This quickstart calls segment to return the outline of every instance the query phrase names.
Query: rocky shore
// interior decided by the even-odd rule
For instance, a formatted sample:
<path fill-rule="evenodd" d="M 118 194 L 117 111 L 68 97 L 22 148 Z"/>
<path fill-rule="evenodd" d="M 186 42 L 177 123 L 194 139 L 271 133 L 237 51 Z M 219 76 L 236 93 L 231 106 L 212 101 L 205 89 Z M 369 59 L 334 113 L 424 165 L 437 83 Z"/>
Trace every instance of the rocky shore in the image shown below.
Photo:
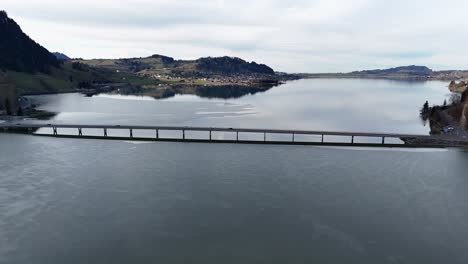
<path fill-rule="evenodd" d="M 454 146 L 468 146 L 468 94 L 467 83 L 463 81 L 459 83 L 452 81 L 449 86 L 449 90 L 453 93 L 449 102 L 445 102 L 442 106 L 437 105 L 429 106 L 429 102 L 426 101 L 421 110 L 420 116 L 424 122 L 428 122 L 431 130 L 430 132 L 433 137 L 432 139 L 427 139 L 432 142 L 430 143 Z M 419 139 L 413 139 L 409 138 L 403 140 L 406 142 L 416 144 Z M 424 142 L 418 142 L 421 143 L 428 143 L 427 140 Z"/>
<path fill-rule="evenodd" d="M 432 145 L 437 146 L 460 147 L 468 147 L 468 135 L 459 136 L 447 135 L 433 135 L 429 138 L 410 138 L 412 137 L 401 138 L 401 140 L 406 143 L 404 144 L 419 145 Z"/>
<path fill-rule="evenodd" d="M 462 81 L 458 82 L 454 81 L 450 81 L 452 82 L 449 85 L 449 90 L 454 93 L 460 93 L 460 94 L 466 91 L 468 87 L 468 81 Z"/>

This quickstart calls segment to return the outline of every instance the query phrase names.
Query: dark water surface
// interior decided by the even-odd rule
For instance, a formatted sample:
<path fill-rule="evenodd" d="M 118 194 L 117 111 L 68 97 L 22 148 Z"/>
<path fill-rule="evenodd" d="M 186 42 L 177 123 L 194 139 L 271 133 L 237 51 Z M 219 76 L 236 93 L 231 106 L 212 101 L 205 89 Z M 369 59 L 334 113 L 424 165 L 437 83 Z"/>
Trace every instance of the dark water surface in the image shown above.
<path fill-rule="evenodd" d="M 468 152 L 455 149 L 437 150 L 358 149 L 287 146 L 172 143 L 135 143 L 129 142 L 46 138 L 24 135 L 0 134 L 0 263 L 24 264 L 101 263 L 422 263 L 468 263 Z M 427 134 L 428 130 L 419 120 L 418 111 L 424 100 L 439 104 L 446 98 L 447 88 L 444 82 L 400 82 L 376 80 L 303 80 L 276 87 L 266 92 L 231 100 L 207 99 L 186 95 L 160 101 L 139 97 L 119 97 L 103 95 L 90 98 L 75 94 L 40 96 L 34 99 L 43 103 L 41 109 L 59 112 L 51 122 L 76 123 L 225 126 L 393 132 Z"/>
<path fill-rule="evenodd" d="M 180 143 L 135 143 L 44 138 L 22 135 L 0 135 L 0 213 L 0 263 L 468 263 L 468 174 L 468 153 L 459 150 L 417 151 L 324 148 L 293 146 L 220 145 Z"/>

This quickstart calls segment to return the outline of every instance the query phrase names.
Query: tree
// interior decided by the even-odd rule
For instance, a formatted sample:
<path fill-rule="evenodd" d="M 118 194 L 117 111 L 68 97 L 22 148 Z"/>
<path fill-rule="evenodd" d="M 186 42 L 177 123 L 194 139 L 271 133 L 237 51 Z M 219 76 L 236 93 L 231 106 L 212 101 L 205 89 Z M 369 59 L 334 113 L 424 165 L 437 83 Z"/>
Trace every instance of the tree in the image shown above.
<path fill-rule="evenodd" d="M 427 100 L 424 104 L 422 110 L 421 108 L 421 113 L 427 113 L 429 110 L 429 104 Z"/>
<path fill-rule="evenodd" d="M 468 96 L 468 89 L 466 89 L 462 94 L 461 98 L 461 102 L 463 103 L 467 100 Z"/>
<path fill-rule="evenodd" d="M 7 99 L 9 98 L 5 99 L 5 108 L 7 115 L 11 115 L 12 113 L 11 109 L 11 105 L 9 99 Z"/>
<path fill-rule="evenodd" d="M 81 71 L 87 72 L 88 70 L 88 66 L 82 63 L 78 62 L 73 62 L 72 65 L 72 69 L 76 70 Z"/>
<path fill-rule="evenodd" d="M 23 116 L 23 109 L 19 106 L 17 110 L 17 115 L 19 116 Z"/>
<path fill-rule="evenodd" d="M 83 81 L 78 83 L 78 88 L 83 89 L 89 89 L 93 88 L 92 84 L 91 83 L 86 81 Z"/>

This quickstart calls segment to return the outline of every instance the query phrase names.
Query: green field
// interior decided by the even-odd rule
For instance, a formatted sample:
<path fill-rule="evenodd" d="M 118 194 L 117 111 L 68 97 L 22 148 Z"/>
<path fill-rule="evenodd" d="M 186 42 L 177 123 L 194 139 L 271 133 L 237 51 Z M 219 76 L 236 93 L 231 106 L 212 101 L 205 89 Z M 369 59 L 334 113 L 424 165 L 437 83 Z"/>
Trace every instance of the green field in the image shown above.
<path fill-rule="evenodd" d="M 115 82 L 121 82 L 126 80 L 131 81 L 134 79 L 140 79 L 131 74 L 118 74 L 108 70 L 91 67 L 87 67 L 83 69 L 76 69 L 73 67 L 71 62 L 65 62 L 61 68 L 52 68 L 50 74 L 40 73 L 34 73 L 34 74 L 22 72 L 8 71 L 6 73 L 11 81 L 15 86 L 19 95 L 30 94 L 64 92 L 73 91 L 79 87 L 81 83 L 86 82 L 91 83 L 96 82 L 100 83 Z"/>
<path fill-rule="evenodd" d="M 160 76 L 179 74 L 190 74 L 196 72 L 197 62 L 189 60 L 183 61 L 174 61 L 168 62 L 160 57 L 147 57 L 145 58 L 114 59 L 103 59 L 81 60 L 76 60 L 76 61 L 93 67 L 110 70 L 116 72 L 116 71 L 123 72 L 131 72 L 140 75 L 153 76 L 162 75 Z"/>

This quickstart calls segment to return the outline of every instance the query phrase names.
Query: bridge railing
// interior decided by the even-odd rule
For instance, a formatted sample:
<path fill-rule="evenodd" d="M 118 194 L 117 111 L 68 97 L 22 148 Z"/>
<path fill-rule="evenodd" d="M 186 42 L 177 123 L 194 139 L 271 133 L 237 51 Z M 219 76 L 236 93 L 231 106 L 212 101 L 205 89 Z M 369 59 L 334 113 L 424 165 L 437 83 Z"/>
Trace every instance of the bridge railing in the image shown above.
<path fill-rule="evenodd" d="M 358 145 L 362 144 L 383 145 L 404 145 L 402 138 L 416 138 L 421 139 L 428 138 L 430 136 L 406 134 L 382 133 L 350 132 L 328 131 L 298 130 L 270 129 L 236 128 L 204 127 L 180 126 L 156 126 L 126 125 L 95 125 L 73 124 L 39 124 L 35 123 L 29 124 L 24 123 L 8 124 L 2 123 L 0 127 L 3 131 L 36 133 L 39 129 L 41 135 L 45 135 L 67 137 L 87 137 L 109 139 L 125 139 L 171 141 L 196 141 L 241 142 L 307 144 L 309 143 Z M 215 138 L 213 134 L 219 132 L 233 134 L 235 136 L 229 140 Z M 249 140 L 239 138 L 243 134 L 256 134 L 261 136 L 261 139 Z M 178 131 L 179 137 L 165 137 L 160 134 L 164 131 Z M 206 138 L 194 138 L 189 136 L 187 132 L 197 132 L 206 133 Z M 134 134 L 138 130 L 153 131 L 152 135 L 145 134 L 142 138 Z M 314 136 L 319 138 L 314 142 L 299 139 L 304 136 Z M 358 139 L 362 140 L 362 138 L 371 138 L 378 139 L 378 142 L 358 142 Z M 108 132 L 117 130 L 120 131 L 128 131 L 119 134 L 118 136 L 113 136 Z M 271 135 L 283 135 L 283 140 L 274 140 Z M 337 142 L 330 139 L 336 137 L 344 138 L 345 141 Z M 91 130 L 102 131 L 99 133 L 84 133 Z M 51 131 L 47 134 L 42 131 L 47 128 Z"/>

